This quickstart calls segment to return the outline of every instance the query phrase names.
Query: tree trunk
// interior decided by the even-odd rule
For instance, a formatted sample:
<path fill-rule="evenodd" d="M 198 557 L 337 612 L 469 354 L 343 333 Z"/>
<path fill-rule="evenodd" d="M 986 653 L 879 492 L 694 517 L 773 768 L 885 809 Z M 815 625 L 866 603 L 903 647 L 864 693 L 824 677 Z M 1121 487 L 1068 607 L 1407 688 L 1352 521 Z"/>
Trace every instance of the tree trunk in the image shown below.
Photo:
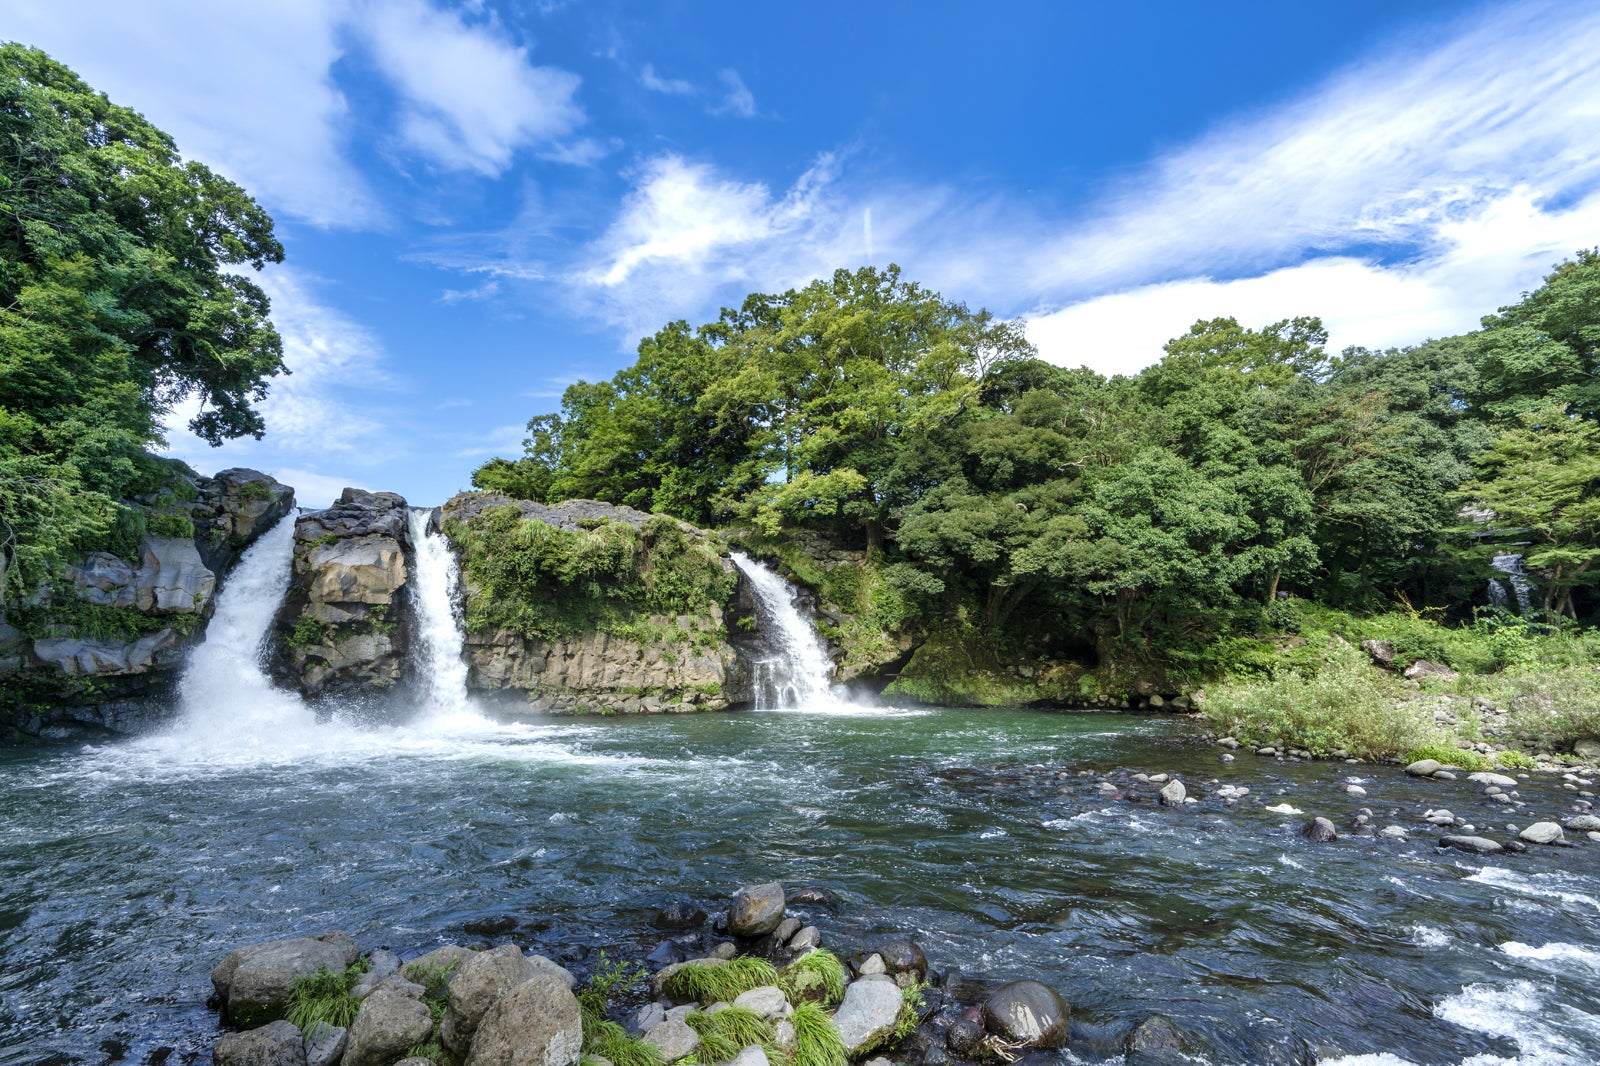
<path fill-rule="evenodd" d="M 1276 601 L 1282 570 L 1280 568 L 1274 571 L 1267 594 L 1266 602 L 1269 607 Z"/>

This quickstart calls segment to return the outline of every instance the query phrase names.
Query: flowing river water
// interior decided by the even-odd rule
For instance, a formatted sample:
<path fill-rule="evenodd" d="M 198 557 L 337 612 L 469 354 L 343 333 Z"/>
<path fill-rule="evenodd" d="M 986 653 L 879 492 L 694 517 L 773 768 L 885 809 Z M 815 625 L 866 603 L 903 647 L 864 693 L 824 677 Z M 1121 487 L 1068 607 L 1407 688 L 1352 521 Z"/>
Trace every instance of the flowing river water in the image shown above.
<path fill-rule="evenodd" d="M 418 953 L 488 917 L 514 915 L 524 944 L 572 960 L 600 947 L 650 949 L 650 918 L 670 898 L 693 897 L 709 909 L 742 884 L 771 879 L 834 889 L 842 904 L 813 916 L 831 944 L 890 930 L 915 934 L 937 970 L 957 968 L 995 982 L 1027 976 L 1055 985 L 1075 1007 L 1074 1044 L 1055 1063 L 1121 1061 L 1119 1034 L 1152 1012 L 1173 1018 L 1210 1063 L 1493 1064 L 1588 1066 L 1600 1061 L 1600 875 L 1594 844 L 1485 858 L 1438 850 L 1420 816 L 1430 806 L 1506 822 L 1467 782 L 1419 781 L 1376 767 L 1223 758 L 1187 719 L 1011 710 L 913 709 L 829 702 L 826 709 L 492 724 L 446 691 L 404 726 L 325 721 L 253 679 L 254 656 L 216 652 L 206 675 L 186 683 L 186 718 L 165 735 L 0 753 L 0 1064 L 208 1062 L 218 1023 L 206 1006 L 209 969 L 240 944 L 342 927 L 364 946 Z M 1345 836 L 1319 845 L 1298 835 L 1304 819 L 1265 810 L 1282 799 L 1346 826 L 1358 805 L 1414 831 L 1407 842 Z M 269 590 L 246 606 L 247 570 L 225 592 L 213 630 L 252 648 L 250 630 L 276 606 Z M 1536 775 L 1519 789 L 1531 812 L 1561 817 L 1572 799 L 1557 777 Z M 1201 801 L 1182 810 L 1159 807 L 1135 772 L 1179 774 Z M 1217 796 L 1218 781 L 1252 789 L 1233 807 Z M 1344 790 L 1357 777 L 1370 795 L 1355 801 Z"/>

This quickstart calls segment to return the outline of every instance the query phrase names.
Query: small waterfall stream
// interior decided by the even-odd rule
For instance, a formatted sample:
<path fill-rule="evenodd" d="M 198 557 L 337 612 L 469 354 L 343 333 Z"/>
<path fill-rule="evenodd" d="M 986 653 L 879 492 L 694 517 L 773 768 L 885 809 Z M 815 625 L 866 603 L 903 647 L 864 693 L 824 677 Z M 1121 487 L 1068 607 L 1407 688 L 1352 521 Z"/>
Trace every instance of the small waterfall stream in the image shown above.
<path fill-rule="evenodd" d="M 736 551 L 730 557 L 748 580 L 757 600 L 759 618 L 772 644 L 772 656 L 756 662 L 756 704 L 758 710 L 829 707 L 840 703 L 832 691 L 833 664 L 813 625 L 802 615 L 796 590 L 773 570 Z"/>
<path fill-rule="evenodd" d="M 431 509 L 417 508 L 410 512 L 410 531 L 415 550 L 416 580 L 414 602 L 416 606 L 419 702 L 425 717 L 437 718 L 470 711 L 467 691 L 468 670 L 464 655 L 464 630 L 459 603 L 460 574 L 458 564 L 443 533 L 429 530 Z"/>
<path fill-rule="evenodd" d="M 1492 568 L 1507 576 L 1503 579 L 1493 578 L 1488 581 L 1488 595 L 1490 603 L 1497 607 L 1505 607 L 1509 603 L 1505 585 L 1509 585 L 1515 597 L 1519 614 L 1527 614 L 1530 604 L 1530 595 L 1533 585 L 1527 576 L 1523 556 L 1519 554 L 1502 554 L 1494 557 L 1490 562 Z"/>

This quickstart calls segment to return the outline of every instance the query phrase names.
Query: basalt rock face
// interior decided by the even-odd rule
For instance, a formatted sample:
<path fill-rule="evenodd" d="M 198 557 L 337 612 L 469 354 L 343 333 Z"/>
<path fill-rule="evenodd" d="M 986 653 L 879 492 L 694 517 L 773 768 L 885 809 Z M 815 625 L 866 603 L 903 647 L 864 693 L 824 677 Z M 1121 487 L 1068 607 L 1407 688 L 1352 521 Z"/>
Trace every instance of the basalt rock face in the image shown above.
<path fill-rule="evenodd" d="M 308 698 L 381 694 L 394 689 L 404 680 L 412 632 L 410 600 L 415 553 L 409 530 L 409 507 L 398 494 L 347 488 L 333 507 L 303 515 L 296 521 L 291 584 L 275 625 L 273 673 Z"/>
<path fill-rule="evenodd" d="M 747 631 L 739 622 L 754 611 L 736 589 L 724 602 L 691 614 L 640 614 L 622 631 L 593 629 L 545 640 L 508 627 L 471 625 L 473 598 L 484 594 L 464 571 L 463 582 L 469 623 L 466 641 L 470 688 L 496 702 L 502 713 L 656 713 L 720 710 L 752 700 L 752 669 L 738 646 Z M 524 517 L 572 534 L 615 524 L 646 532 L 652 522 L 671 521 L 689 549 L 711 547 L 724 574 L 738 576 L 725 547 L 714 535 L 689 524 L 598 501 L 574 500 L 550 506 L 488 493 L 466 493 L 449 500 L 439 515 L 448 531 L 456 523 L 475 523 L 492 509 L 515 506 Z"/>
<path fill-rule="evenodd" d="M 97 550 L 62 568 L 56 581 L 11 607 L 11 618 L 0 617 L 0 739 L 66 736 L 85 731 L 134 732 L 158 723 L 171 713 L 176 678 L 189 648 L 202 640 L 221 577 L 244 549 L 294 507 L 294 490 L 257 471 L 230 468 L 212 478 L 186 477 L 184 503 L 169 489 L 147 503 L 193 523 L 194 537 L 144 535 L 132 559 Z"/>

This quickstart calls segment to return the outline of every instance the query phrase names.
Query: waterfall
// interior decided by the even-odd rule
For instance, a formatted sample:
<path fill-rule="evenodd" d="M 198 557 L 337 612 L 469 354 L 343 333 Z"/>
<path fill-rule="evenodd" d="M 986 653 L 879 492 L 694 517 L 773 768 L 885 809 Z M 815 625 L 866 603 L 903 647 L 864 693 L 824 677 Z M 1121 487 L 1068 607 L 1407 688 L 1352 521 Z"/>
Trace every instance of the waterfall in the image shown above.
<path fill-rule="evenodd" d="M 182 718 L 174 737 L 204 747 L 221 744 L 236 748 L 274 741 L 286 731 L 315 727 L 315 714 L 295 695 L 275 687 L 262 668 L 264 641 L 289 585 L 295 515 L 285 516 L 244 552 L 223 585 L 203 643 L 191 653 L 179 687 Z"/>
<path fill-rule="evenodd" d="M 415 595 L 417 633 L 419 702 L 425 716 L 434 717 L 469 711 L 467 691 L 468 670 L 464 655 L 464 630 L 459 605 L 460 573 L 455 557 L 443 533 L 429 530 L 431 509 L 411 509 L 410 530 L 415 550 Z"/>
<path fill-rule="evenodd" d="M 814 628 L 801 612 L 796 590 L 774 571 L 736 551 L 730 557 L 748 580 L 756 598 L 762 630 L 772 643 L 772 655 L 756 663 L 756 693 L 758 709 L 831 707 L 839 703 L 832 691 L 833 665 Z"/>
<path fill-rule="evenodd" d="M 1509 585 L 1516 599 L 1519 614 L 1526 614 L 1529 609 L 1531 592 L 1533 585 L 1526 575 L 1523 556 L 1519 554 L 1500 554 L 1491 559 L 1490 564 L 1493 569 L 1505 575 L 1505 579 L 1491 578 L 1488 583 L 1489 602 L 1496 607 L 1505 607 L 1508 603 L 1505 585 Z"/>

